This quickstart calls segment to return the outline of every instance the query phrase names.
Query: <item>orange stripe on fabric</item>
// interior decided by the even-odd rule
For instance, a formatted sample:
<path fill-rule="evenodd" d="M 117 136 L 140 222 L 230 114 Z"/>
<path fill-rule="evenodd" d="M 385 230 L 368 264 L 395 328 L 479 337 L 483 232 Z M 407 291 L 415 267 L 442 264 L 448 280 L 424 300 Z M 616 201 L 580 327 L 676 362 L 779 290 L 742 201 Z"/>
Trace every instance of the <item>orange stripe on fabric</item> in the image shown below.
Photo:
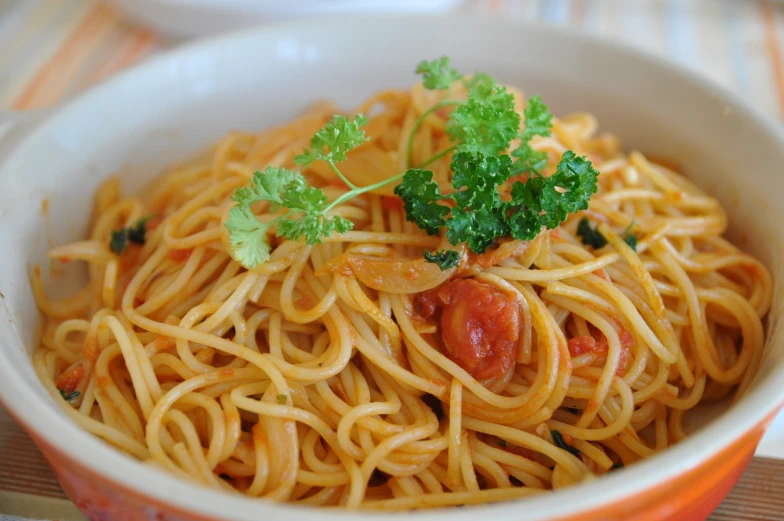
<path fill-rule="evenodd" d="M 154 38 L 153 34 L 145 29 L 135 29 L 120 48 L 117 53 L 104 64 L 89 81 L 91 84 L 97 82 L 113 74 L 134 63 L 151 48 Z"/>
<path fill-rule="evenodd" d="M 784 119 L 784 65 L 782 62 L 782 55 L 778 39 L 774 12 L 768 0 L 761 0 L 759 5 L 765 32 L 765 41 L 777 95 L 778 99 L 779 113 L 779 118 Z"/>
<path fill-rule="evenodd" d="M 101 2 L 88 13 L 49 61 L 41 68 L 32 81 L 12 106 L 16 109 L 22 109 L 45 105 L 56 100 L 59 93 L 63 92 L 86 57 L 117 22 L 119 15 Z"/>

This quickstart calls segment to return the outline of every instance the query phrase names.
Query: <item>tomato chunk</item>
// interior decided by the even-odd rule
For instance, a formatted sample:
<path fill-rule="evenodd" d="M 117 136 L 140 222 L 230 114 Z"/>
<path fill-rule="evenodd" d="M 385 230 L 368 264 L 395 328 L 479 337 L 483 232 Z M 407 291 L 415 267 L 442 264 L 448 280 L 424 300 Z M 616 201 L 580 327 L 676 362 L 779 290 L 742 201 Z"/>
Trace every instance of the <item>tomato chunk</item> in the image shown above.
<path fill-rule="evenodd" d="M 448 356 L 477 380 L 489 380 L 502 377 L 514 366 L 517 357 L 522 321 L 520 306 L 516 299 L 492 286 L 469 279 L 458 279 L 446 283 L 433 290 L 420 294 L 415 301 L 415 310 L 426 318 L 435 317 L 440 310 L 441 334 Z"/>
<path fill-rule="evenodd" d="M 83 366 L 80 362 L 78 365 L 73 366 L 62 373 L 58 377 L 55 381 L 57 388 L 67 393 L 73 393 L 84 375 L 85 370 Z"/>

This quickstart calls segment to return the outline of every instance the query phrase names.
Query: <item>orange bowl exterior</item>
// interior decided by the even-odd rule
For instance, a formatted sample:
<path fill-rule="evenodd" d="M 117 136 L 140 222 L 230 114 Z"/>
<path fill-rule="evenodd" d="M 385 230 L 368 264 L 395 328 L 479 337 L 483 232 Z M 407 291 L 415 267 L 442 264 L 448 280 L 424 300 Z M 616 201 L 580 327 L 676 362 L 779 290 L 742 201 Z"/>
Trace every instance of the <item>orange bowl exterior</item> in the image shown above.
<path fill-rule="evenodd" d="M 684 472 L 676 477 L 639 494 L 616 501 L 601 508 L 558 519 L 553 521 L 586 521 L 600 519 L 604 521 L 704 521 L 732 489 L 748 465 L 765 430 L 776 415 L 775 412 L 721 451 L 701 464 Z M 31 433 L 68 496 L 91 521 L 222 521 L 216 518 L 203 516 L 146 496 L 124 485 L 108 480 L 99 473 L 76 461 Z"/>

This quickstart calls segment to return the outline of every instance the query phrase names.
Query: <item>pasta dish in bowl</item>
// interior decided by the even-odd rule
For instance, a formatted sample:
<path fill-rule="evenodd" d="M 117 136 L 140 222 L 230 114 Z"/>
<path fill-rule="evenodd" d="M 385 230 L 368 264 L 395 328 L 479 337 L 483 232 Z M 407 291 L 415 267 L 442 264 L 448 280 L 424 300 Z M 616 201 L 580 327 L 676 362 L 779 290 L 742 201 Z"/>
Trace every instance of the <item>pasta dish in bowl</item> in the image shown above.
<path fill-rule="evenodd" d="M 705 518 L 734 484 L 783 399 L 784 364 L 779 336 L 781 244 L 775 196 L 784 186 L 776 170 L 784 145 L 769 125 L 719 89 L 655 59 L 585 37 L 494 19 L 402 17 L 391 21 L 363 18 L 253 30 L 178 49 L 120 75 L 67 105 L 28 133 L 0 167 L 0 242 L 9 253 L 1 268 L 0 400 L 32 435 L 70 497 L 90 518 L 179 520 L 341 518 L 451 515 L 458 521 L 481 514 L 500 519 L 562 520 L 597 519 L 693 520 Z M 481 29 L 482 40 L 467 42 L 453 36 Z"/>
<path fill-rule="evenodd" d="M 33 289 L 47 321 L 34 362 L 40 378 L 81 426 L 130 454 L 205 485 L 276 500 L 354 508 L 402 509 L 478 503 L 516 498 L 592 479 L 661 451 L 684 437 L 683 416 L 696 405 L 744 392 L 759 365 L 764 344 L 762 321 L 772 302 L 772 276 L 762 264 L 721 237 L 727 220 L 721 205 L 675 171 L 636 152 L 625 154 L 617 137 L 596 133 L 597 121 L 585 112 L 555 120 L 541 98 L 501 85 L 484 73 L 461 76 L 444 57 L 418 65 L 423 81 L 411 89 L 379 91 L 346 116 L 330 103 L 319 103 L 294 120 L 258 133 L 232 132 L 207 154 L 165 173 L 137 197 L 124 197 L 114 177 L 97 190 L 89 239 L 53 248 L 48 256 L 60 262 L 85 261 L 91 278 L 82 291 L 62 302 L 48 299 L 36 270 Z"/>

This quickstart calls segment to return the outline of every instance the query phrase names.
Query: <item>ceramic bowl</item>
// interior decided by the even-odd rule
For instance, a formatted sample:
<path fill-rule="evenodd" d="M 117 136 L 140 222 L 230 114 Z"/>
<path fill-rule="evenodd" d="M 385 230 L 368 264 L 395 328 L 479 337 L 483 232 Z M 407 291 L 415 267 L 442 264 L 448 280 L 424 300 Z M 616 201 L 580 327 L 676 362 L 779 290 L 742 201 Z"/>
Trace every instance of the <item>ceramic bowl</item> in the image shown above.
<path fill-rule="evenodd" d="M 310 509 L 264 502 L 205 489 L 126 456 L 80 429 L 58 408 L 37 379 L 29 359 L 36 342 L 39 320 L 28 280 L 30 265 L 45 262 L 47 247 L 84 237 L 94 189 L 107 176 L 121 172 L 126 190 L 136 190 L 163 168 L 197 151 L 232 129 L 260 129 L 288 119 L 316 99 L 329 98 L 348 108 L 378 89 L 409 86 L 416 80 L 412 70 L 419 60 L 448 54 L 462 71 L 482 70 L 543 97 L 557 115 L 584 109 L 597 115 L 601 130 L 619 134 L 625 147 L 677 160 L 690 178 L 723 203 L 730 216 L 729 237 L 769 265 L 776 281 L 775 299 L 767 325 L 769 332 L 764 364 L 748 395 L 681 443 L 649 459 L 589 483 L 529 499 L 448 511 L 451 521 L 475 520 L 479 517 L 497 521 L 594 520 L 696 521 L 705 518 L 735 483 L 784 397 L 784 340 L 781 333 L 784 228 L 781 224 L 781 195 L 784 191 L 784 140 L 774 125 L 720 88 L 676 66 L 611 43 L 570 32 L 489 17 L 393 17 L 316 20 L 247 31 L 188 46 L 148 61 L 114 78 L 66 104 L 16 143 L 0 170 L 0 306 L 0 398 L 14 417 L 28 430 L 50 462 L 68 495 L 94 520 L 225 520 L 238 521 L 311 519 L 315 521 L 364 519 L 368 514 L 329 509 Z M 415 511 L 407 519 L 436 520 L 444 511 Z M 399 515 L 373 514 L 375 520 L 399 519 Z M 48 200 L 48 212 L 40 211 L 43 200 Z"/>
<path fill-rule="evenodd" d="M 386 13 L 436 13 L 449 11 L 459 6 L 465 0 L 108 0 L 114 5 L 133 19 L 169 36 L 177 38 L 190 38 L 226 32 L 262 23 L 268 23 L 324 15 Z"/>

